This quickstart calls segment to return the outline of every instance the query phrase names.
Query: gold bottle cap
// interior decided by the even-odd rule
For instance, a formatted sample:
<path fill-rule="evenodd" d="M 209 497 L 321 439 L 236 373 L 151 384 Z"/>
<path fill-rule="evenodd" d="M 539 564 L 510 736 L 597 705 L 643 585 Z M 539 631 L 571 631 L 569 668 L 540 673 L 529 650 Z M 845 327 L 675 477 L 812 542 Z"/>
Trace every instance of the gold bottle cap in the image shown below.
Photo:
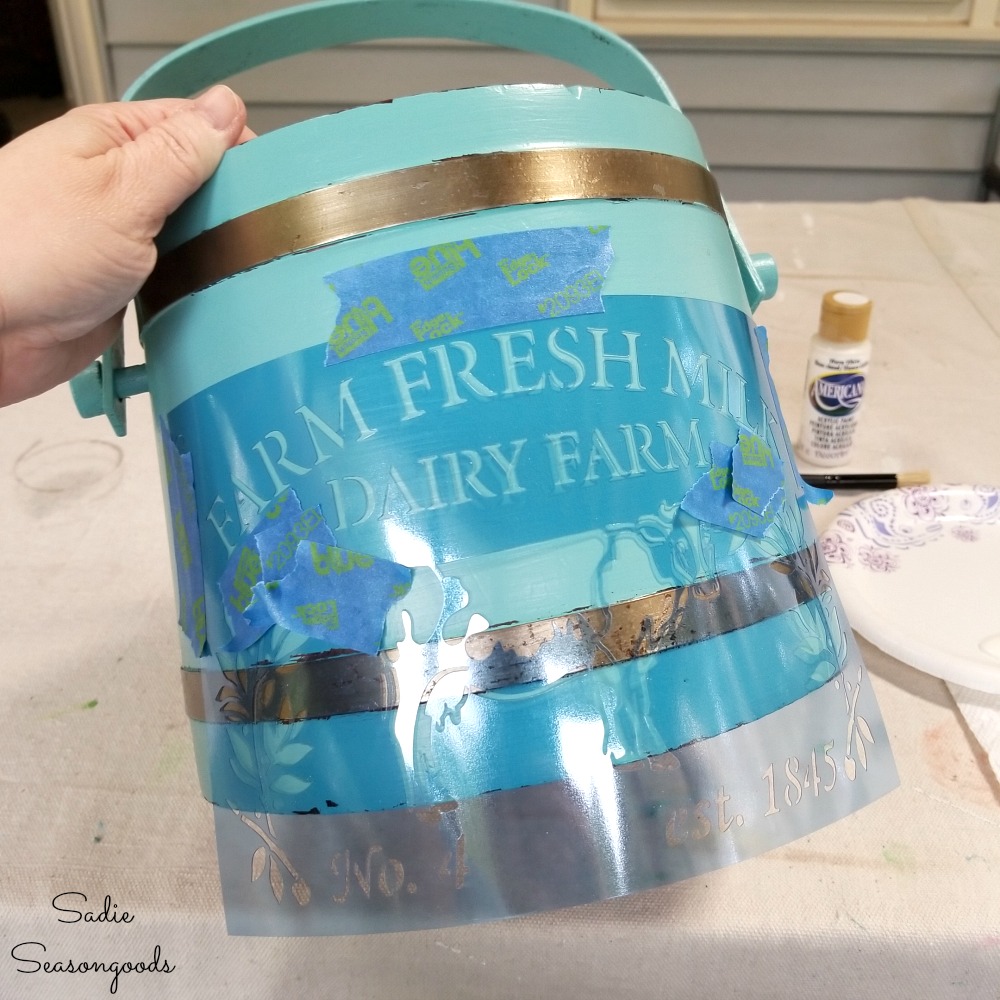
<path fill-rule="evenodd" d="M 859 342 L 867 339 L 869 322 L 872 309 L 872 300 L 861 293 L 847 290 L 838 290 L 825 293 L 823 297 L 819 327 L 820 338 L 835 342 Z"/>

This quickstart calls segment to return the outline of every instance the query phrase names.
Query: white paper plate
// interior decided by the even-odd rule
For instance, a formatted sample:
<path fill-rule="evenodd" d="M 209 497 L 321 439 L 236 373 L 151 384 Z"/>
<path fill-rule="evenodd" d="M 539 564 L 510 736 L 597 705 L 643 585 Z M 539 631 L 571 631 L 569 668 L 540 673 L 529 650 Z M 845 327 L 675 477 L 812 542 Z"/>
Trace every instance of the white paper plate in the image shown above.
<path fill-rule="evenodd" d="M 929 674 L 983 691 L 1000 693 L 1000 488 L 991 486 L 942 485 L 902 488 L 866 498 L 846 509 L 822 536 L 822 547 L 852 627 L 884 651 Z"/>

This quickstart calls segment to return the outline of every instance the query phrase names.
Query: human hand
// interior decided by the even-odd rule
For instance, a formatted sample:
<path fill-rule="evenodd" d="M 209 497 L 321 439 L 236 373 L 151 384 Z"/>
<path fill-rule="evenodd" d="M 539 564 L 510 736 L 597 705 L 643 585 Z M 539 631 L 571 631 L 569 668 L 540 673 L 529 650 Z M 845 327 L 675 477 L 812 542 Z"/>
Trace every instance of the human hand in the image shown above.
<path fill-rule="evenodd" d="M 156 259 L 154 240 L 167 216 L 211 176 L 228 147 L 253 136 L 245 127 L 246 113 L 243 103 L 228 87 L 216 86 L 195 100 L 171 99 L 83 106 L 35 129 L 0 148 L 0 406 L 42 392 L 77 373 L 114 341 L 125 308 L 151 272 Z"/>

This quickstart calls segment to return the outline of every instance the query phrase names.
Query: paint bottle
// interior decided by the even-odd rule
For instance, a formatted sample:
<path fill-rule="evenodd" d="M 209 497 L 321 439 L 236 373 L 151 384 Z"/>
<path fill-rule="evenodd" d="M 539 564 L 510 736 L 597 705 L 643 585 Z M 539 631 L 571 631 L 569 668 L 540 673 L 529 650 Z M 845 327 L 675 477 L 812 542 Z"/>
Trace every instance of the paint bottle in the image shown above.
<path fill-rule="evenodd" d="M 834 466 L 844 464 L 849 460 L 865 391 L 871 348 L 868 332 L 872 303 L 868 297 L 855 291 L 839 290 L 826 293 L 823 298 L 818 332 L 812 337 L 806 375 L 801 428 L 796 451 L 803 460 L 818 466 Z"/>

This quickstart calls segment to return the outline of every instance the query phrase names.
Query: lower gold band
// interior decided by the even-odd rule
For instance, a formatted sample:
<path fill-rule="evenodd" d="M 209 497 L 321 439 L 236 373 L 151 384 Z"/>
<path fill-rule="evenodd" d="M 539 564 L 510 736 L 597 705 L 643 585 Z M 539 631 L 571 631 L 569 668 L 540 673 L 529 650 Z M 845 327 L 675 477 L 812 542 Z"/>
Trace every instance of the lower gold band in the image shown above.
<path fill-rule="evenodd" d="M 553 681 L 567 675 L 618 664 L 717 637 L 763 621 L 808 602 L 829 589 L 829 578 L 813 545 L 780 560 L 694 584 L 666 589 L 645 597 L 531 623 L 506 626 L 471 635 L 465 641 L 462 667 L 470 693 L 497 691 L 513 686 Z M 191 719 L 215 723 L 286 722 L 354 713 L 392 710 L 401 703 L 400 674 L 407 676 L 406 687 L 412 690 L 414 675 L 419 675 L 424 701 L 440 677 L 457 669 L 452 655 L 443 663 L 431 644 L 423 648 L 413 643 L 374 656 L 339 649 L 305 656 L 290 663 L 220 671 L 182 670 L 186 708 Z"/>
<path fill-rule="evenodd" d="M 286 255 L 312 249 L 393 226 L 495 208 L 584 199 L 649 199 L 702 205 L 724 217 L 724 209 L 718 187 L 709 170 L 695 162 L 661 153 L 626 149 L 582 148 L 548 148 L 461 156 L 348 181 L 313 190 L 245 214 L 214 227 L 163 255 L 139 297 L 147 320 L 177 300 L 235 274 Z"/>

